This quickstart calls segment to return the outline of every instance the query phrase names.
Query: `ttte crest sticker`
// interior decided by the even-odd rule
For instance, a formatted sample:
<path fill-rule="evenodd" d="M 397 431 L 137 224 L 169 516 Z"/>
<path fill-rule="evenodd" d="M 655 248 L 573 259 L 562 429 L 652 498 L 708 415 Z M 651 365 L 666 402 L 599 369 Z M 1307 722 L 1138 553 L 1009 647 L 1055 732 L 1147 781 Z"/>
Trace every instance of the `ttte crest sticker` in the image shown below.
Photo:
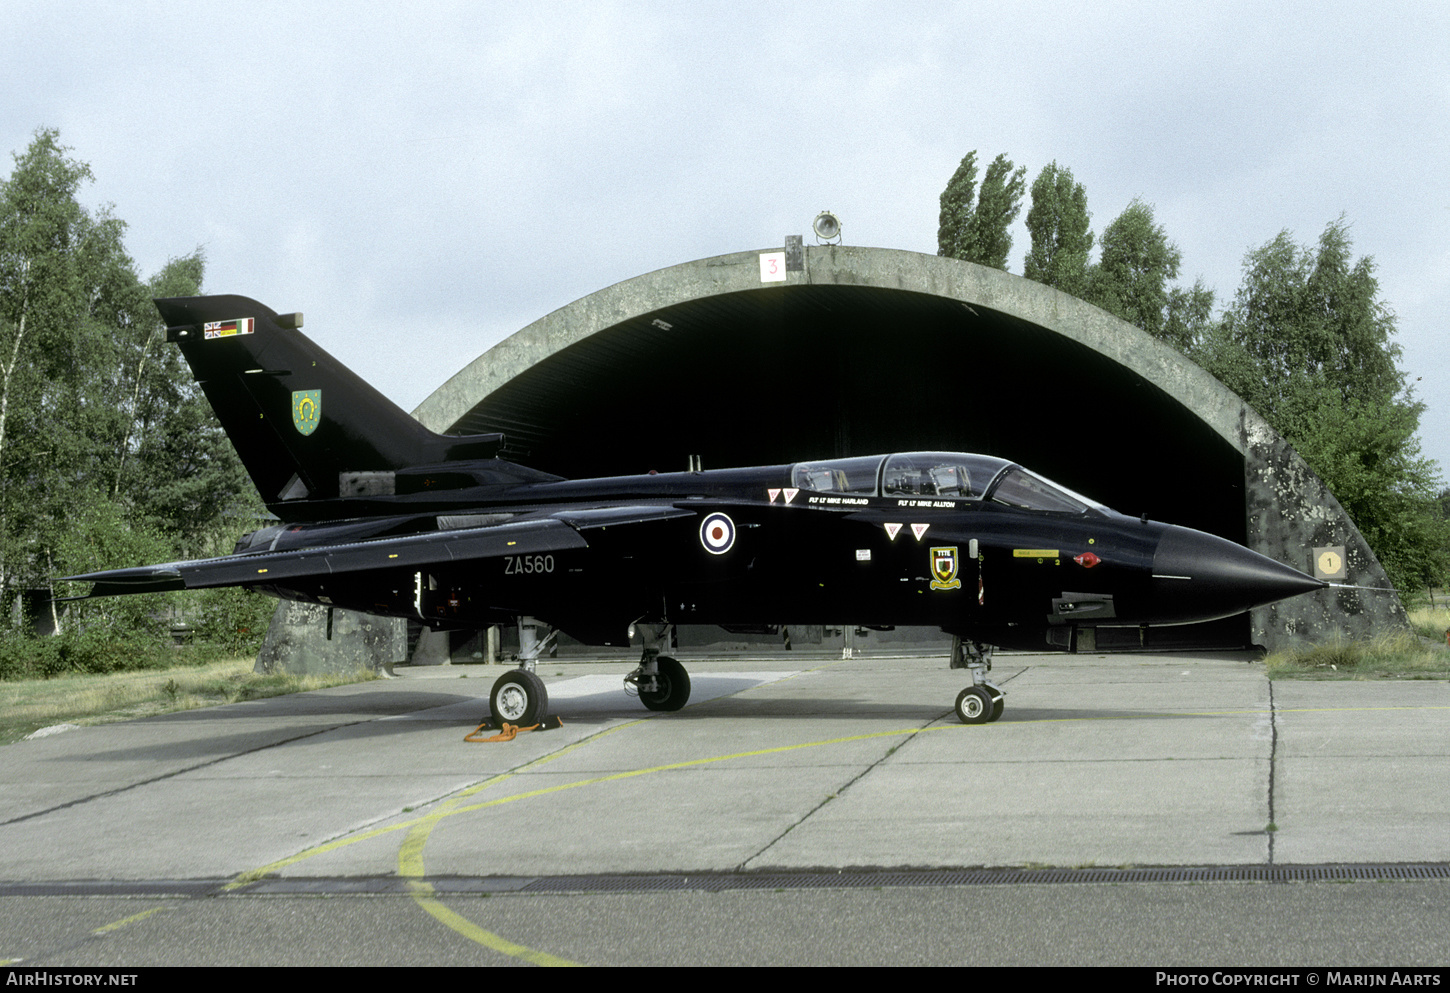
<path fill-rule="evenodd" d="M 930 588 L 936 590 L 960 589 L 962 583 L 958 577 L 958 546 L 934 547 L 930 549 L 933 579 L 930 583 Z"/>

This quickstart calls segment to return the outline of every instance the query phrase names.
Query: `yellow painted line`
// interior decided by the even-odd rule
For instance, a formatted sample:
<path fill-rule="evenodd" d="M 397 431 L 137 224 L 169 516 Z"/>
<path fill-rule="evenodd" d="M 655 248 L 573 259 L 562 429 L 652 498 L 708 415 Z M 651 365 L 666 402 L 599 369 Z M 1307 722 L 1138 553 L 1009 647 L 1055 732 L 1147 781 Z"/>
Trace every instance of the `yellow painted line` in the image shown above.
<path fill-rule="evenodd" d="M 950 724 L 921 728 L 900 729 L 814 741 L 672 763 L 611 774 L 543 788 L 480 803 L 449 808 L 457 800 L 561 756 L 601 736 L 596 735 L 523 766 L 515 772 L 502 774 L 466 790 L 434 813 L 337 839 L 241 874 L 222 888 L 228 890 L 245 886 L 279 870 L 312 857 L 388 834 L 434 824 L 448 817 L 593 785 L 674 770 L 811 748 L 938 731 L 967 733 L 991 727 L 1002 729 L 1031 724 L 1255 715 L 1269 716 L 1267 707 L 1243 710 L 1066 717 L 1003 721 L 990 725 L 973 726 Z M 1306 708 L 1280 709 L 1276 713 L 1342 712 L 1392 710 L 1448 710 L 1450 706 L 1419 707 Z M 628 724 L 601 733 L 613 733 Z"/>
<path fill-rule="evenodd" d="M 113 922 L 95 930 L 92 934 L 101 935 L 119 929 L 130 924 L 138 922 L 152 915 L 172 908 L 163 906 L 154 908 L 119 920 Z"/>
<path fill-rule="evenodd" d="M 666 771 L 816 747 L 894 736 L 913 735 L 924 730 L 941 730 L 930 728 L 912 728 L 818 741 L 685 761 L 601 776 L 526 792 L 480 803 L 440 810 L 431 814 L 341 838 L 299 852 L 292 856 L 242 873 L 221 889 L 230 890 L 245 886 L 277 871 L 312 857 L 399 831 L 410 830 L 421 825 L 431 825 L 452 816 L 596 784 L 626 779 Z M 474 792 L 518 773 L 507 773 L 469 790 Z"/>
<path fill-rule="evenodd" d="M 422 851 L 436 822 L 417 825 L 410 830 L 398 853 L 399 876 L 411 878 L 409 886 L 413 900 L 421 909 L 452 930 L 465 938 L 497 952 L 541 966 L 553 967 L 578 966 L 582 964 L 512 942 L 495 933 L 482 928 L 448 908 L 437 899 L 433 885 L 420 879 L 427 874 L 422 857 Z M 450 806 L 458 801 L 456 797 L 444 806 Z M 479 784 L 477 790 L 488 784 Z M 506 777 L 494 777 L 496 781 Z"/>
<path fill-rule="evenodd" d="M 552 967 L 580 966 L 582 964 L 512 942 L 493 932 L 487 931 L 448 908 L 435 898 L 433 885 L 420 879 L 427 874 L 421 854 L 438 817 L 413 824 L 398 852 L 399 876 L 415 880 L 409 883 L 412 898 L 418 906 L 441 923 L 465 938 L 495 951 L 539 966 Z M 611 728 L 528 763 L 516 770 L 493 777 L 463 791 L 443 804 L 437 813 L 445 816 L 464 799 L 525 770 L 546 764 L 606 735 L 643 722 L 635 721 Z"/>
<path fill-rule="evenodd" d="M 498 775 L 466 789 L 443 805 L 438 812 L 389 826 L 342 837 L 301 851 L 291 856 L 244 872 L 222 887 L 223 892 L 243 887 L 283 869 L 312 857 L 426 823 L 435 822 L 450 814 L 448 808 L 459 800 L 512 777 L 524 771 L 557 759 L 588 743 L 641 722 L 635 721 L 611 728 L 521 766 L 515 771 Z"/>
<path fill-rule="evenodd" d="M 605 736 L 641 723 L 633 721 L 604 731 L 473 786 L 444 802 L 435 813 L 341 838 L 238 875 L 223 890 L 240 888 L 282 869 L 315 856 L 400 831 L 409 831 L 398 853 L 399 876 L 413 878 L 413 899 L 422 909 L 460 935 L 499 952 L 540 965 L 575 965 L 579 964 L 519 945 L 481 928 L 442 905 L 434 896 L 432 886 L 420 879 L 426 874 L 421 853 L 434 827 L 445 818 L 584 787 L 657 773 L 785 752 L 892 737 L 913 736 L 924 732 L 954 730 L 962 733 L 982 726 L 944 725 L 893 730 L 800 743 L 665 764 L 575 781 L 473 804 L 460 805 L 464 799 L 530 769 L 547 764 Z M 1017 725 L 1174 717 L 1269 716 L 1267 708 L 1228 711 L 1117 715 L 1010 721 L 997 726 L 1004 729 Z M 1450 710 L 1450 706 L 1417 707 L 1302 708 L 1280 709 L 1278 713 L 1340 712 L 1394 710 Z M 107 930 L 125 925 L 164 908 L 157 908 L 107 926 Z"/>
<path fill-rule="evenodd" d="M 580 963 L 565 959 L 519 945 L 481 928 L 449 909 L 432 896 L 432 885 L 425 883 L 418 883 L 413 897 L 420 907 L 436 919 L 451 929 L 467 938 L 498 952 L 541 966 L 559 967 L 580 966 Z"/>

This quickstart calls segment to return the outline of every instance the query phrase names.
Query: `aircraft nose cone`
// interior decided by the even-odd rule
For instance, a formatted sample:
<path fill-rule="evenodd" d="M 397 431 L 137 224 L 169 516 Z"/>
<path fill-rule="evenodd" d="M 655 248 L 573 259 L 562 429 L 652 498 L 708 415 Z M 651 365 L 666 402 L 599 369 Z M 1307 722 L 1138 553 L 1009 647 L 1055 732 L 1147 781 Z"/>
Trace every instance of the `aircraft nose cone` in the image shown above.
<path fill-rule="evenodd" d="M 1169 528 L 1160 540 L 1154 559 L 1152 584 L 1155 613 L 1165 615 L 1157 623 L 1209 620 L 1230 616 L 1285 598 L 1324 588 L 1327 584 L 1226 539 L 1185 528 Z"/>

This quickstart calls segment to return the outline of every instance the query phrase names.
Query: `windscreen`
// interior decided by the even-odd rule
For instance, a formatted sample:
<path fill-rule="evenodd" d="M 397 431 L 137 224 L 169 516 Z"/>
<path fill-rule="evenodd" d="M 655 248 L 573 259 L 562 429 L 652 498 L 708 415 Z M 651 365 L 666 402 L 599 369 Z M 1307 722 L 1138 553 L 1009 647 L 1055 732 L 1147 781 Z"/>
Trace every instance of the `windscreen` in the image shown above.
<path fill-rule="evenodd" d="M 1102 509 L 1100 505 L 1081 497 L 1018 466 L 1014 466 L 1004 476 L 991 493 L 991 501 L 1024 509 L 1080 514 L 1092 508 Z"/>

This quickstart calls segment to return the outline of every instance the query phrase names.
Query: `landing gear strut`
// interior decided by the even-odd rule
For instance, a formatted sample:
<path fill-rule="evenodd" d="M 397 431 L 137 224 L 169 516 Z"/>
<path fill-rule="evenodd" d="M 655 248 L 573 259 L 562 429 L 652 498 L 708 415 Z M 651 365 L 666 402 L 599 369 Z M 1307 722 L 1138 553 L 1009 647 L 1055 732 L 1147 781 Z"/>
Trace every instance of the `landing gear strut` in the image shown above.
<path fill-rule="evenodd" d="M 555 631 L 540 639 L 536 636 L 541 623 L 532 618 L 524 617 L 519 619 L 520 641 L 521 646 L 519 667 L 503 675 L 495 682 L 490 695 L 490 714 L 493 726 L 500 729 L 505 722 L 521 727 L 544 723 L 548 716 L 549 704 L 547 690 L 543 682 L 534 671 L 537 657 L 548 649 L 555 636 Z"/>
<path fill-rule="evenodd" d="M 640 665 L 625 677 L 626 690 L 633 686 L 641 702 L 650 710 L 664 712 L 678 711 L 687 704 L 691 690 L 690 679 L 684 666 L 674 658 L 660 654 L 659 644 L 669 637 L 669 625 L 640 625 L 639 630 L 646 642 Z"/>
<path fill-rule="evenodd" d="M 981 724 L 993 722 L 1001 717 L 1004 707 L 1004 691 L 988 680 L 986 674 L 990 671 L 993 646 L 973 641 L 964 642 L 958 637 L 953 637 L 951 668 L 967 668 L 971 674 L 974 683 L 962 691 L 956 699 L 955 710 L 958 719 L 964 724 Z"/>

